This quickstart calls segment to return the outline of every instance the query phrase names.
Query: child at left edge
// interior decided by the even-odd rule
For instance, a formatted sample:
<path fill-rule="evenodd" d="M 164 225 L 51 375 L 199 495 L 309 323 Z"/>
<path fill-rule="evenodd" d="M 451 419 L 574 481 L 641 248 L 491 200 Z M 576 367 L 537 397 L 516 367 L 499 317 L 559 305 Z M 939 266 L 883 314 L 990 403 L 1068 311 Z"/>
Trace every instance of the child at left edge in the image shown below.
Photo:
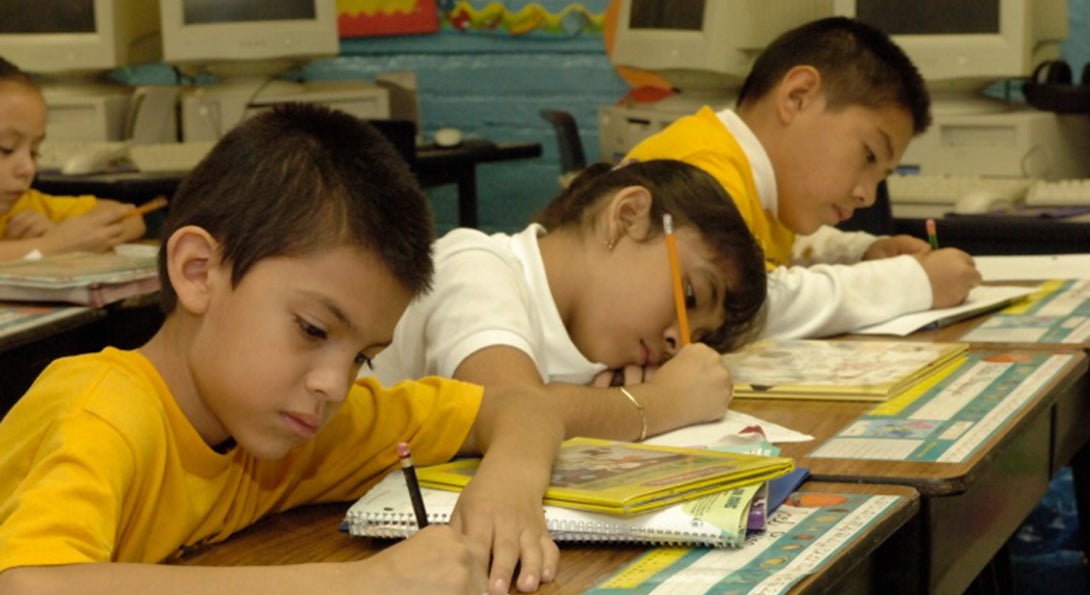
<path fill-rule="evenodd" d="M 40 89 L 29 75 L 10 62 L 0 57 L 0 261 L 19 259 L 35 251 L 43 255 L 80 250 L 91 251 L 106 251 L 118 244 L 143 237 L 146 225 L 140 216 L 125 217 L 134 210 L 134 206 L 91 196 L 65 197 L 47 195 L 30 188 L 37 171 L 36 159 L 38 148 L 44 139 L 47 108 Z"/>
<path fill-rule="evenodd" d="M 50 365 L 0 424 L 0 593 L 64 593 L 77 584 L 80 593 L 343 593 L 506 593 L 518 568 L 516 587 L 527 592 L 554 578 L 560 553 L 545 527 L 541 502 L 565 427 L 534 389 L 489 388 L 435 377 L 385 388 L 370 380 L 354 382 L 357 372 L 391 341 L 395 323 L 412 298 L 429 288 L 434 268 L 430 253 L 433 232 L 427 202 L 407 166 L 376 130 L 350 115 L 313 105 L 285 104 L 249 118 L 226 135 L 180 185 L 163 228 L 159 263 L 164 324 L 147 344 L 132 352 L 113 349 L 61 359 Z M 459 455 L 485 453 L 475 479 L 463 490 L 450 525 L 433 525 L 365 560 L 335 564 L 218 568 L 156 564 L 193 548 L 223 540 L 266 515 L 309 503 L 353 501 L 399 464 L 397 443 L 408 442 L 417 464 L 435 464 Z"/>

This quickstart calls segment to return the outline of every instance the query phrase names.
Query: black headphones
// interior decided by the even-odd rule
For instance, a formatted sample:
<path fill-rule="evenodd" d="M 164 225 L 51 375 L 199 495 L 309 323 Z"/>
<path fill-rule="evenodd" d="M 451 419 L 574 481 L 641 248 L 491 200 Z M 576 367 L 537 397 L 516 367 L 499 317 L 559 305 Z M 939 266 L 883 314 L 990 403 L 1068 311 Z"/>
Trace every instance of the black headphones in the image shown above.
<path fill-rule="evenodd" d="M 1074 84 L 1070 65 L 1064 60 L 1050 60 L 1039 64 L 1035 69 L 1030 80 L 1022 85 L 1023 94 L 1027 102 L 1038 109 L 1062 113 L 1090 113 L 1090 62 L 1083 67 L 1079 84 Z"/>

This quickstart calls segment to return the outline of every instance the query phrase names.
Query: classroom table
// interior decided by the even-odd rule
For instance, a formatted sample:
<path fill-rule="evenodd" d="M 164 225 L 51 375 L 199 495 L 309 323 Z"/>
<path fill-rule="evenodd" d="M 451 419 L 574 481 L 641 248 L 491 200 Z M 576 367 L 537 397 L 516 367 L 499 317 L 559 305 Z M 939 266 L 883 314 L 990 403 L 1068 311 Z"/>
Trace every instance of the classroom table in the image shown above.
<path fill-rule="evenodd" d="M 868 482 L 909 485 L 921 493 L 921 511 L 916 524 L 921 536 L 919 593 L 963 593 L 989 564 L 1045 494 L 1054 472 L 1074 454 L 1056 447 L 1059 443 L 1086 441 L 1090 426 L 1077 427 L 1058 421 L 1058 412 L 1084 402 L 1087 392 L 1087 356 L 1072 349 L 1072 359 L 1005 424 L 994 432 L 977 452 L 961 463 L 916 462 L 809 457 L 810 453 L 876 404 L 864 402 L 804 400 L 734 399 L 732 408 L 814 436 L 814 442 L 782 444 L 782 455 L 794 457 L 800 466 L 809 467 L 815 479 L 826 481 Z"/>
<path fill-rule="evenodd" d="M 483 139 L 467 139 L 455 147 L 446 148 L 430 145 L 418 146 L 413 170 L 424 188 L 452 184 L 457 185 L 458 195 L 459 226 L 476 227 L 478 223 L 477 165 L 538 157 L 542 154 L 541 144 L 536 142 L 495 142 Z M 42 192 L 60 195 L 90 194 L 138 204 L 159 195 L 172 196 L 185 173 L 168 173 L 146 174 L 130 171 L 81 176 L 66 176 L 56 172 L 39 172 L 33 186 Z"/>
<path fill-rule="evenodd" d="M 220 566 L 275 565 L 314 562 L 342 562 L 364 559 L 387 547 L 391 542 L 351 536 L 337 529 L 348 508 L 348 504 L 339 503 L 310 506 L 268 517 L 221 543 L 207 546 L 170 561 L 175 564 Z M 841 593 L 871 593 L 903 570 L 900 566 L 904 551 L 912 547 L 914 534 L 902 532 L 917 512 L 919 500 L 915 491 L 904 486 L 843 484 L 816 482 L 807 482 L 803 490 L 842 493 L 896 495 L 902 499 L 877 522 L 855 538 L 850 545 L 819 572 L 806 578 L 791 590 L 792 594 Z M 544 594 L 571 594 L 583 592 L 646 552 L 646 546 L 605 544 L 597 545 L 560 544 L 561 554 L 558 576 L 554 582 L 543 586 L 538 592 Z"/>
<path fill-rule="evenodd" d="M 1090 555 L 1090 381 L 1085 381 L 1082 393 L 1066 394 L 1057 401 L 1052 412 L 1052 443 L 1049 460 L 1050 476 L 1054 476 L 1063 466 L 1070 466 L 1080 521 L 1080 534 L 1084 554 Z M 904 338 L 908 340 L 954 342 L 959 341 L 970 332 L 990 319 L 997 312 L 990 312 L 942 328 L 918 331 Z M 1010 348 L 1051 351 L 1073 349 L 1080 350 L 1090 358 L 1090 341 L 1073 343 L 1053 343 L 1043 342 L 969 343 L 979 348 Z M 1006 281 L 997 284 L 1035 286 L 1042 282 L 1036 281 L 1015 282 Z"/>

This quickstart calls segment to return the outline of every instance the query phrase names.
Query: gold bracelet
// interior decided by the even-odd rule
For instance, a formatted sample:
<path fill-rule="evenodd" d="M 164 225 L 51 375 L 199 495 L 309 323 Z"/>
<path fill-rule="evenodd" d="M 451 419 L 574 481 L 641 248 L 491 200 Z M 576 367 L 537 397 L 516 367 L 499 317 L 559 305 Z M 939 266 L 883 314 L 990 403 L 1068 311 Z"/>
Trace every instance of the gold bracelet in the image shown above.
<path fill-rule="evenodd" d="M 620 390 L 625 397 L 634 405 L 639 413 L 641 421 L 641 430 L 638 441 L 643 441 L 647 435 L 647 423 L 646 414 L 643 406 L 639 402 L 625 387 L 621 386 Z"/>

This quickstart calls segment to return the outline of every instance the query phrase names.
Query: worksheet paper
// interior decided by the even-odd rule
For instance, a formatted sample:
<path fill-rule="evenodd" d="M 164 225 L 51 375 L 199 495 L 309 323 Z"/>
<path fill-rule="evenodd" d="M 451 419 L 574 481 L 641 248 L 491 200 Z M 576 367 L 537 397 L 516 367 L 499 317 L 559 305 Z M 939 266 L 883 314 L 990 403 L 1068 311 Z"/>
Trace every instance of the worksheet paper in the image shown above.
<path fill-rule="evenodd" d="M 981 313 L 1000 308 L 1036 291 L 1037 287 L 1009 286 L 979 286 L 971 290 L 966 300 L 960 305 L 948 308 L 936 309 L 907 314 L 886 322 L 855 329 L 851 334 L 907 336 L 920 329 L 945 326 Z"/>

